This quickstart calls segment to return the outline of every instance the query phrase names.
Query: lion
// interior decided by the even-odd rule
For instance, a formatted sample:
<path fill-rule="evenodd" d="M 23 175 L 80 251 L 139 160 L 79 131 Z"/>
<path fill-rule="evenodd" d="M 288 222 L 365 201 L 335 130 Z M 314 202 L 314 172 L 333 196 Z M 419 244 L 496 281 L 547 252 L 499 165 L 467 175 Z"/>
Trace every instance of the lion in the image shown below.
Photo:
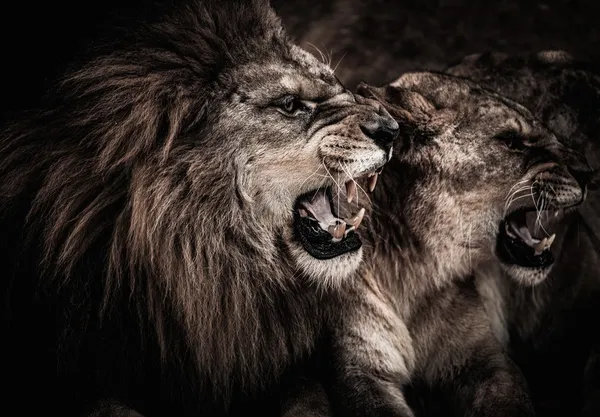
<path fill-rule="evenodd" d="M 11 383 L 4 392 L 10 408 L 26 391 L 36 399 L 27 408 L 32 414 L 71 416 L 102 404 L 89 414 L 174 415 L 232 415 L 257 402 L 293 368 L 311 355 L 327 326 L 330 308 L 326 295 L 342 287 L 359 267 L 363 251 L 358 229 L 366 210 L 359 209 L 342 218 L 332 207 L 332 190 L 340 184 L 352 196 L 358 184 L 375 186 L 381 169 L 391 156 L 399 125 L 380 105 L 345 90 L 330 68 L 291 42 L 266 0 L 223 1 L 195 0 L 146 4 L 114 10 L 115 25 L 111 19 L 75 59 L 39 103 L 2 128 L 0 136 L 0 228 L 3 295 L 4 378 Z"/>
<path fill-rule="evenodd" d="M 518 279 L 519 283 L 512 282 L 492 267 L 481 271 L 477 280 L 488 303 L 488 309 L 496 318 L 498 333 L 526 374 L 541 416 L 575 415 L 595 416 L 600 414 L 600 333 L 596 330 L 600 324 L 600 280 L 598 276 L 599 261 L 600 223 L 598 216 L 600 202 L 597 192 L 597 180 L 589 173 L 581 179 L 589 183 L 590 194 L 583 205 L 567 213 L 559 212 L 558 216 L 540 217 L 545 228 L 550 220 L 557 236 L 554 251 L 555 263 L 546 280 L 532 287 L 532 271 L 516 264 L 503 269 L 505 274 Z M 594 172 L 600 168 L 600 144 L 598 136 L 600 118 L 597 110 L 600 104 L 600 71 L 595 63 L 577 59 L 566 51 L 550 50 L 531 54 L 510 55 L 499 53 L 474 54 L 447 68 L 446 72 L 471 79 L 519 102 L 527 107 L 558 135 L 560 141 L 569 147 L 585 153 Z"/>
<path fill-rule="evenodd" d="M 536 199 L 545 201 L 544 209 L 554 211 L 579 205 L 585 198 L 585 185 L 579 181 L 588 166 L 584 156 L 562 145 L 553 133 L 521 105 L 467 80 L 433 72 L 406 73 L 383 88 L 362 83 L 358 89 L 359 94 L 378 100 L 400 124 L 400 138 L 394 156 L 379 177 L 362 234 L 365 248 L 365 259 L 355 289 L 355 296 L 346 304 L 363 304 L 342 318 L 353 325 L 343 323 L 333 337 L 334 369 L 340 371 L 352 364 L 358 364 L 351 378 L 329 380 L 329 396 L 337 405 L 334 415 L 346 415 L 370 402 L 376 404 L 374 416 L 411 416 L 418 415 L 414 389 L 439 392 L 445 409 L 438 415 L 475 416 L 535 416 L 534 407 L 529 397 L 527 385 L 518 367 L 506 354 L 492 327 L 472 277 L 480 266 L 501 259 L 531 263 L 542 272 L 552 264 L 552 238 L 539 233 L 528 213 L 536 208 L 531 200 L 515 198 L 515 190 L 526 186 Z M 322 405 L 318 414 L 288 412 L 285 417 L 300 415 L 330 415 Z M 316 390 L 308 397 L 314 401 Z"/>

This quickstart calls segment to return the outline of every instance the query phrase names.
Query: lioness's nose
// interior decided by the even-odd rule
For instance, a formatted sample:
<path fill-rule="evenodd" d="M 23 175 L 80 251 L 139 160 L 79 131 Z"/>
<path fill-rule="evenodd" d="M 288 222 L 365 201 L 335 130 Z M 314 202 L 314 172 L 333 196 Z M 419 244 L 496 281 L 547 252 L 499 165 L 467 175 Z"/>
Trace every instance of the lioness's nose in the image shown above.
<path fill-rule="evenodd" d="M 569 172 L 577 182 L 582 189 L 585 189 L 592 179 L 594 173 L 589 166 L 579 166 L 577 167 L 568 167 Z"/>
<path fill-rule="evenodd" d="M 581 153 L 570 149 L 566 149 L 563 156 L 563 160 L 569 172 L 577 182 L 582 189 L 585 189 L 592 179 L 594 175 L 594 170 L 590 166 L 586 157 Z"/>
<path fill-rule="evenodd" d="M 399 131 L 399 124 L 390 116 L 383 116 L 377 115 L 374 119 L 360 123 L 361 131 L 367 136 L 375 141 L 375 143 L 387 152 L 391 149 L 394 141 L 398 135 Z"/>

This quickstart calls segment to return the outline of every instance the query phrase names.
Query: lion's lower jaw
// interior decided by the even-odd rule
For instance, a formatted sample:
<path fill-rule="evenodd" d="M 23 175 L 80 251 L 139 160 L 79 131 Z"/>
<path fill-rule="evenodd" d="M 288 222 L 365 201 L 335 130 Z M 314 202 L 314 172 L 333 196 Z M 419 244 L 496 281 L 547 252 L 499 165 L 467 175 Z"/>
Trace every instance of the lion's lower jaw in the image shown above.
<path fill-rule="evenodd" d="M 536 267 L 528 268 L 517 265 L 513 265 L 500 262 L 501 268 L 512 280 L 523 286 L 532 287 L 541 284 L 549 275 L 552 269 L 553 265 L 546 267 Z"/>
<path fill-rule="evenodd" d="M 355 251 L 341 255 L 335 258 L 323 260 L 316 259 L 300 247 L 295 245 L 290 249 L 293 257 L 296 261 L 299 270 L 312 282 L 326 290 L 334 289 L 340 286 L 354 274 L 359 269 L 363 256 L 363 251 L 362 247 Z"/>

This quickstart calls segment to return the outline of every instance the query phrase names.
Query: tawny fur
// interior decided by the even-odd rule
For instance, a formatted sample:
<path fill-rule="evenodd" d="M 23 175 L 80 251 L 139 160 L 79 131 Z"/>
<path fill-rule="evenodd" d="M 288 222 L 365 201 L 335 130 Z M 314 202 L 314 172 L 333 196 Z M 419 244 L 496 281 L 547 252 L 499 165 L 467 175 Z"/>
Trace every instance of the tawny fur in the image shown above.
<path fill-rule="evenodd" d="M 598 213 L 600 206 L 597 190 L 598 179 L 588 175 L 581 180 L 589 184 L 589 192 L 586 201 L 576 210 L 558 219 L 557 236 L 553 249 L 556 259 L 555 264 L 544 281 L 532 287 L 520 284 L 532 280 L 533 275 L 531 270 L 515 266 L 503 266 L 504 274 L 481 273 L 478 279 L 481 287 L 494 288 L 496 295 L 487 299 L 488 309 L 501 305 L 495 312 L 502 318 L 497 329 L 511 337 L 503 339 L 528 378 L 540 416 L 584 415 L 593 416 L 600 414 L 600 391 L 598 359 L 600 355 L 600 311 L 598 302 L 600 295 L 600 280 L 598 276 L 600 232 Z M 471 55 L 448 68 L 447 72 L 474 80 L 523 104 L 555 132 L 562 143 L 585 154 L 596 175 L 600 166 L 599 130 L 600 74 L 597 63 L 579 59 L 565 51 L 557 50 L 511 56 L 500 53 L 487 53 Z M 519 283 L 511 282 L 516 277 Z"/>
<path fill-rule="evenodd" d="M 37 399 L 28 412 L 47 415 L 71 415 L 104 398 L 120 401 L 146 415 L 222 415 L 255 399 L 312 351 L 321 334 L 329 308 L 323 288 L 338 287 L 360 262 L 361 250 L 327 262 L 308 264 L 292 235 L 293 205 L 299 195 L 378 168 L 389 159 L 386 151 L 362 132 L 360 124 L 394 120 L 371 101 L 358 99 L 339 84 L 331 69 L 290 42 L 266 0 L 191 2 L 140 3 L 137 8 L 114 10 L 118 25 L 106 25 L 98 37 L 77 57 L 39 106 L 3 128 L 0 138 L 0 232 L 3 276 L 6 376 L 12 382 L 7 397 L 16 399 L 27 390 Z M 288 93 L 314 104 L 311 115 L 285 116 L 276 101 Z"/>
<path fill-rule="evenodd" d="M 422 72 L 405 74 L 393 83 L 380 88 L 362 85 L 358 92 L 377 98 L 400 123 L 403 142 L 381 176 L 380 183 L 371 197 L 373 208 L 367 222 L 365 262 L 353 291 L 347 290 L 346 313 L 333 340 L 335 364 L 342 370 L 353 370 L 344 381 L 333 379 L 332 398 L 344 398 L 337 403 L 348 413 L 354 408 L 375 408 L 375 416 L 413 416 L 418 409 L 407 394 L 409 387 L 422 386 L 440 391 L 444 406 L 439 415 L 476 416 L 534 416 L 534 411 L 523 377 L 496 337 L 472 278 L 474 272 L 497 259 L 495 248 L 500 225 L 515 185 L 547 180 L 564 181 L 564 190 L 543 186 L 535 193 L 557 207 L 580 203 L 585 193 L 573 175 L 586 168 L 584 157 L 560 144 L 555 135 L 521 105 L 471 82 L 441 74 Z M 508 147 L 503 139 L 508 132 L 523 144 L 517 150 Z M 422 412 L 434 415 L 429 403 Z"/>

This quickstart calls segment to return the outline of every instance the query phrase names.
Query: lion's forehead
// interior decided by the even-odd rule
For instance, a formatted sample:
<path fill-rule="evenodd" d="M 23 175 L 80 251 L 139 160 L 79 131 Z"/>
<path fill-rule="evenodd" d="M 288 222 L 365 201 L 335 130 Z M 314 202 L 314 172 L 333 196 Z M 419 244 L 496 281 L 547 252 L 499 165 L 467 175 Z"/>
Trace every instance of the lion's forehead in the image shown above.
<path fill-rule="evenodd" d="M 291 45 L 291 51 L 292 59 L 302 66 L 309 74 L 315 77 L 326 80 L 332 84 L 336 83 L 333 70 L 331 67 L 320 61 L 313 55 L 307 51 L 296 45 Z"/>
<path fill-rule="evenodd" d="M 345 91 L 344 87 L 329 72 L 305 67 L 294 61 L 282 61 L 277 60 L 265 63 L 253 63 L 242 69 L 241 75 L 242 85 L 259 95 L 272 96 L 287 94 L 298 94 L 302 99 L 319 101 L 330 98 Z"/>

